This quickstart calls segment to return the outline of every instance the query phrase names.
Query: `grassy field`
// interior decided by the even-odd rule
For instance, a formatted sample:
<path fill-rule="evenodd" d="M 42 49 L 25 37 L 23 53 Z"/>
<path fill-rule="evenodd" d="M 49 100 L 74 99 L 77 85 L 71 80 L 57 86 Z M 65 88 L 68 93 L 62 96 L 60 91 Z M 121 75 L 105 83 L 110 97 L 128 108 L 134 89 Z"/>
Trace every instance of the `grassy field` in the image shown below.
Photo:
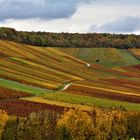
<path fill-rule="evenodd" d="M 59 106 L 70 106 L 74 104 L 80 105 L 83 104 L 88 108 L 88 107 L 93 105 L 97 106 L 110 107 L 110 106 L 117 107 L 122 106 L 130 110 L 139 110 L 140 106 L 140 70 L 139 72 L 140 61 L 134 56 L 136 55 L 131 53 L 127 50 L 119 50 L 112 48 L 67 48 L 69 49 L 64 48 L 60 50 L 60 48 L 49 48 L 51 47 L 44 48 L 16 43 L 7 41 L 0 41 L 0 87 L 10 88 L 19 92 L 31 93 L 36 97 L 29 98 L 34 102 L 43 102 L 47 104 L 55 104 Z M 37 97 L 35 95 L 41 96 L 42 100 L 38 97 Z M 68 87 L 67 86 L 68 83 L 72 83 Z M 17 104 L 18 100 L 13 103 Z M 5 107 L 9 103 L 5 104 Z M 4 103 L 2 105 L 4 108 Z M 10 104 L 12 104 L 11 100 Z"/>
<path fill-rule="evenodd" d="M 56 93 L 49 95 L 47 94 L 43 97 L 47 99 L 59 101 L 68 103 L 77 104 L 81 104 L 91 106 L 95 106 L 110 107 L 123 107 L 129 110 L 131 110 L 140 111 L 140 104 L 129 103 L 125 102 L 116 101 L 104 99 L 89 97 L 87 96 L 73 95 L 65 93 Z M 33 100 L 34 102 L 34 99 Z"/>
<path fill-rule="evenodd" d="M 125 62 L 124 66 L 128 66 L 140 64 L 140 60 L 139 62 L 133 55 L 132 56 L 130 52 L 129 54 L 129 51 L 124 49 L 125 50 L 123 50 L 123 49 L 119 50 L 121 54 L 121 56 L 122 54 Z"/>
<path fill-rule="evenodd" d="M 37 87 L 30 86 L 23 84 L 13 81 L 8 80 L 6 79 L 0 78 L 0 86 L 6 87 L 12 89 L 19 91 L 30 93 L 38 95 L 40 94 L 44 94 L 51 91 L 49 91 L 49 90 L 41 88 L 37 88 Z"/>
<path fill-rule="evenodd" d="M 127 51 L 128 50 L 123 49 L 107 48 L 57 48 L 58 50 L 68 54 L 82 60 L 92 64 L 92 63 L 96 64 L 100 64 L 109 67 L 126 66 L 140 64 L 140 62 Z"/>

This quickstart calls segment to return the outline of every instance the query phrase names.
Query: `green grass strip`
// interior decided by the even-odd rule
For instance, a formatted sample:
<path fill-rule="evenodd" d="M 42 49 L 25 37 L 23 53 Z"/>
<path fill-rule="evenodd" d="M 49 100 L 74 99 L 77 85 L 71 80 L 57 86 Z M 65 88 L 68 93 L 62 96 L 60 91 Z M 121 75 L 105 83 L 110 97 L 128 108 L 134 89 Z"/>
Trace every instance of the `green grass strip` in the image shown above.
<path fill-rule="evenodd" d="M 13 81 L 1 78 L 0 79 L 0 86 L 6 87 L 9 88 L 20 91 L 34 94 L 39 95 L 40 94 L 44 94 L 48 92 L 49 92 L 49 90 L 41 88 L 31 86 L 20 83 Z"/>
<path fill-rule="evenodd" d="M 125 66 L 128 66 L 131 65 L 129 66 L 134 65 L 140 64 L 140 61 L 138 60 L 133 56 L 132 55 L 128 50 L 124 49 L 118 49 L 119 53 L 120 52 L 123 57 L 125 62 Z"/>
<path fill-rule="evenodd" d="M 121 107 L 119 106 L 123 107 L 128 110 L 140 111 L 140 104 L 131 103 L 119 101 L 111 100 L 107 99 L 103 99 L 99 98 L 86 96 L 76 95 L 64 93 L 55 93 L 53 94 L 45 94 L 44 97 L 45 98 L 52 100 L 55 100 L 65 102 L 76 104 L 82 104 L 91 106 L 95 106 L 110 107 Z"/>

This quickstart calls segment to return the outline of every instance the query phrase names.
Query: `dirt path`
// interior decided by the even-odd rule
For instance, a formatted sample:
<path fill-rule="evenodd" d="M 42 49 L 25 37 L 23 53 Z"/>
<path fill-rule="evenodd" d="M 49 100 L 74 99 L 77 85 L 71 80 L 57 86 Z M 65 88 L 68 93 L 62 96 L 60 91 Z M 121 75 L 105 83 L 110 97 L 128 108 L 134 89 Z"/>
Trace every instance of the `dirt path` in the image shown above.
<path fill-rule="evenodd" d="M 64 86 L 61 90 L 62 91 L 66 90 L 67 89 L 71 86 L 72 83 L 68 83 L 65 85 Z"/>

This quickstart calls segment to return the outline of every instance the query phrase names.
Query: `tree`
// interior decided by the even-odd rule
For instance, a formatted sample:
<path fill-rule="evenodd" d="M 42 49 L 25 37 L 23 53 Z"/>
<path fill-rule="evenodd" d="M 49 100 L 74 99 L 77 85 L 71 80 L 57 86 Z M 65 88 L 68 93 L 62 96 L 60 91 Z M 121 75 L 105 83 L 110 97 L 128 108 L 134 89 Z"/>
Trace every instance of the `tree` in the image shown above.
<path fill-rule="evenodd" d="M 55 112 L 43 111 L 45 112 L 32 113 L 30 116 L 19 120 L 18 128 L 17 129 L 18 133 L 17 135 L 17 139 L 22 140 L 26 139 L 27 140 L 52 140 L 56 139 L 56 132 L 55 130 L 56 126 L 57 114 Z"/>
<path fill-rule="evenodd" d="M 4 110 L 0 110 L 0 138 L 4 130 L 4 128 L 8 119 L 8 115 L 7 114 Z"/>
<path fill-rule="evenodd" d="M 74 110 L 72 109 L 68 111 L 65 111 L 60 120 L 58 120 L 57 126 L 59 130 L 59 132 L 62 132 L 62 134 L 60 133 L 61 136 L 60 137 L 61 140 L 71 140 L 69 139 L 76 140 L 90 140 L 93 136 L 94 132 L 93 134 L 93 126 L 92 119 L 88 113 L 80 110 Z"/>
<path fill-rule="evenodd" d="M 136 112 L 137 113 L 129 113 L 128 117 L 127 118 L 128 131 L 131 138 L 136 138 L 138 140 L 140 139 L 140 113 Z"/>
<path fill-rule="evenodd" d="M 100 140 L 98 139 L 103 140 L 109 140 L 111 138 L 110 135 L 112 128 L 111 129 L 112 123 L 112 117 L 110 112 L 109 114 L 109 111 L 102 109 L 97 108 L 93 108 L 93 110 L 91 114 L 93 122 L 94 130 L 94 137 L 95 135 L 94 139 L 96 140 Z"/>

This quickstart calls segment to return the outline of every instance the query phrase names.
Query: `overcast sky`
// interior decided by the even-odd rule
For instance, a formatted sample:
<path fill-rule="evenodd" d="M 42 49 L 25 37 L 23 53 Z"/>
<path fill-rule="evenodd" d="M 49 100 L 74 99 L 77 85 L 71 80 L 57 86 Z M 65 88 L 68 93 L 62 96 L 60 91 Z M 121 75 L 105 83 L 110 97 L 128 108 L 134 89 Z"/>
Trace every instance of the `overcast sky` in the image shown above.
<path fill-rule="evenodd" d="M 12 27 L 18 30 L 35 31 L 59 32 L 78 32 L 82 33 L 93 32 L 98 32 L 121 33 L 131 33 L 140 34 L 140 0 L 0 0 L 0 26 Z"/>

